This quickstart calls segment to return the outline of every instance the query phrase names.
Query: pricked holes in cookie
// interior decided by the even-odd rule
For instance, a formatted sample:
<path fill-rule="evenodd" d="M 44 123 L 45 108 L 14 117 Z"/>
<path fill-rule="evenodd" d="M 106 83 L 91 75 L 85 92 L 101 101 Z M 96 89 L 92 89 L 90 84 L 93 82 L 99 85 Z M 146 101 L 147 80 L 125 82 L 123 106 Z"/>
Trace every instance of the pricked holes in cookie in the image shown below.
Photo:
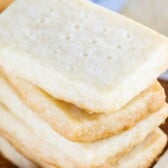
<path fill-rule="evenodd" d="M 87 58 L 88 57 L 88 53 L 84 52 L 83 55 L 84 58 Z"/>
<path fill-rule="evenodd" d="M 131 47 L 131 50 L 134 51 L 135 49 L 135 47 Z"/>
<path fill-rule="evenodd" d="M 68 42 L 70 39 L 71 39 L 69 35 L 66 35 L 65 38 Z"/>
<path fill-rule="evenodd" d="M 105 57 L 108 59 L 106 60 L 110 60 L 109 61 L 113 58 L 110 56 Z"/>
<path fill-rule="evenodd" d="M 121 45 L 117 45 L 117 47 L 120 51 L 122 48 L 122 46 Z"/>
<path fill-rule="evenodd" d="M 103 31 L 103 33 L 106 33 L 107 31 L 108 30 L 104 28 Z"/>
<path fill-rule="evenodd" d="M 75 29 L 78 30 L 80 29 L 80 25 L 76 24 L 78 25 L 75 25 Z"/>
<path fill-rule="evenodd" d="M 43 24 L 44 22 L 45 24 L 45 19 L 43 17 L 42 20 L 41 18 L 39 22 Z"/>
<path fill-rule="evenodd" d="M 97 40 L 93 39 L 95 40 L 92 40 L 92 42 L 93 44 L 97 44 Z"/>
<path fill-rule="evenodd" d="M 53 50 L 53 54 L 57 54 L 59 52 L 57 50 Z"/>
<path fill-rule="evenodd" d="M 127 38 L 131 38 L 132 37 L 130 33 L 129 35 L 128 32 L 126 36 Z"/>

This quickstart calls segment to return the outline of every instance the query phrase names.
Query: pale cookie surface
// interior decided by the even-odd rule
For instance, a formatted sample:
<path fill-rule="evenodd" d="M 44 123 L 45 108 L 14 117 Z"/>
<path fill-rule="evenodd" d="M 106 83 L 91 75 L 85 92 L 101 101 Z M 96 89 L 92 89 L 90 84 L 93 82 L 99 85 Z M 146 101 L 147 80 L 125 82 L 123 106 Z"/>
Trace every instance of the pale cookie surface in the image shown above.
<path fill-rule="evenodd" d="M 49 95 L 39 88 L 36 87 L 27 81 L 17 78 L 13 76 L 9 75 L 8 80 L 10 81 L 21 98 L 23 100 L 31 107 L 33 111 L 37 112 L 40 116 L 50 124 L 54 130 L 58 132 L 65 137 L 73 141 L 84 142 L 89 142 L 103 139 L 123 132 L 131 128 L 137 124 L 137 123 L 146 118 L 151 114 L 159 110 L 164 105 L 165 101 L 165 94 L 163 89 L 158 82 L 156 82 L 138 96 L 132 100 L 129 104 L 120 110 L 114 113 L 108 114 L 88 114 L 84 111 L 73 105 L 55 99 Z"/>
<path fill-rule="evenodd" d="M 37 168 L 37 166 L 29 160 L 26 158 L 13 147 L 5 138 L 1 137 L 0 138 L 0 149 L 1 155 L 2 153 L 5 157 L 6 158 L 14 164 L 20 168 Z"/>
<path fill-rule="evenodd" d="M 52 95 L 57 98 L 74 104 L 90 112 L 105 113 L 113 112 L 119 109 L 151 84 L 168 66 L 167 56 L 168 50 L 168 40 L 164 37 L 145 27 L 126 18 L 101 7 L 97 6 L 86 0 L 48 0 L 50 1 L 42 0 L 17 0 L 6 10 L 0 15 L 0 64 L 8 71 L 30 81 Z"/>
<path fill-rule="evenodd" d="M 60 167 L 67 168 L 67 167 L 71 168 L 78 167 L 83 168 L 98 167 L 105 168 L 109 167 L 114 164 L 126 153 L 132 149 L 132 147 L 138 144 L 143 141 L 148 134 L 149 134 L 157 127 L 167 118 L 168 114 L 168 106 L 166 105 L 160 110 L 152 114 L 147 118 L 139 123 L 131 129 L 120 134 L 103 140 L 90 143 L 75 143 L 70 141 L 66 139 L 61 136 L 55 131 L 35 112 L 28 108 L 25 104 L 16 94 L 14 90 L 10 87 L 8 83 L 1 79 L 0 82 L 1 87 L 0 96 L 0 101 L 6 105 L 9 109 L 3 109 L 3 107 L 1 111 L 0 124 L 0 128 L 2 135 L 6 138 L 13 144 L 26 156 L 32 160 L 36 163 L 45 167 L 47 164 L 54 165 L 59 165 Z M 13 124 L 16 127 L 13 130 Z"/>
<path fill-rule="evenodd" d="M 151 134 L 141 143 L 135 147 L 132 151 L 122 158 L 114 168 L 149 168 L 154 162 L 156 158 L 157 160 L 158 155 L 162 152 L 167 142 L 167 136 L 158 128 Z M 161 167 L 159 168 L 163 168 L 165 167 Z"/>

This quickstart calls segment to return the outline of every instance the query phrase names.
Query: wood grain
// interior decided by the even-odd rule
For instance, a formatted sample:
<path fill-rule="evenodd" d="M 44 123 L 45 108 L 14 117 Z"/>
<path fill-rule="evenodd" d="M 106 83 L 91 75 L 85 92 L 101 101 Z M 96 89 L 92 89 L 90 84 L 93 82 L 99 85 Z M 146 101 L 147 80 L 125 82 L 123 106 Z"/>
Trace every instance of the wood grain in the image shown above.
<path fill-rule="evenodd" d="M 16 166 L 15 166 L 6 159 L 0 154 L 0 168 L 16 168 Z"/>
<path fill-rule="evenodd" d="M 0 0 L 0 12 L 1 12 L 9 6 L 13 1 L 14 0 Z"/>

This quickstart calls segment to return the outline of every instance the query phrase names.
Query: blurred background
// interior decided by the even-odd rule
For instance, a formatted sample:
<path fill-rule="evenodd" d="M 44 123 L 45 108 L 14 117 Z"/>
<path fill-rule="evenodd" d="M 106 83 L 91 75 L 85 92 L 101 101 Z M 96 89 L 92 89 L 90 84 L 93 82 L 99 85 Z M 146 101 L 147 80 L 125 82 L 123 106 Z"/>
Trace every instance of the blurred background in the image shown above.
<path fill-rule="evenodd" d="M 108 8 L 115 11 L 120 11 L 125 3 L 126 3 L 127 0 L 91 0 L 94 2 Z"/>

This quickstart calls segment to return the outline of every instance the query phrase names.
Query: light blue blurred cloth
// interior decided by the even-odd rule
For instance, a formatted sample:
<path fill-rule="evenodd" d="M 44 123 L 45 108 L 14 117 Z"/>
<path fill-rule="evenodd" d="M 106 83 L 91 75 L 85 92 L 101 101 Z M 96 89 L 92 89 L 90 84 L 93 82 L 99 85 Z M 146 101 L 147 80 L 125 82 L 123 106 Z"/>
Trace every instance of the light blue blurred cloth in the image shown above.
<path fill-rule="evenodd" d="M 91 0 L 94 2 L 108 8 L 115 11 L 119 11 L 125 3 L 127 1 L 125 0 Z"/>

